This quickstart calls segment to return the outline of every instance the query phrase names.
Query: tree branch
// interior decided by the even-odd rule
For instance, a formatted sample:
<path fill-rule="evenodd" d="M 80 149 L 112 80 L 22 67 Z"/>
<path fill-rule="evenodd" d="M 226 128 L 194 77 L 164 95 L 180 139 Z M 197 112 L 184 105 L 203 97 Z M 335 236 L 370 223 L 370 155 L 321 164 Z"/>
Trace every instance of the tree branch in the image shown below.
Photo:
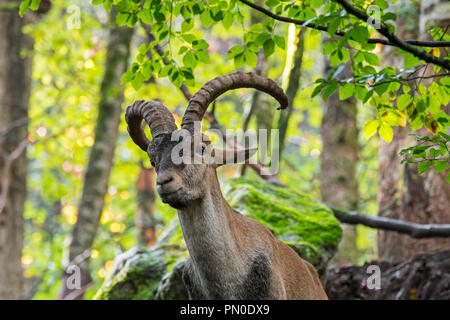
<path fill-rule="evenodd" d="M 450 41 L 431 41 L 409 40 L 401 40 L 394 35 L 390 33 L 385 24 L 383 24 L 381 29 L 377 31 L 388 39 L 368 39 L 368 43 L 377 43 L 397 47 L 402 49 L 430 63 L 432 63 L 445 68 L 445 69 L 450 70 L 450 62 L 436 57 L 426 52 L 422 49 L 417 47 L 450 47 Z M 277 15 L 266 9 L 247 0 L 238 0 L 242 3 L 276 20 L 291 23 L 305 27 L 327 32 L 328 27 L 310 22 L 281 16 Z M 363 12 L 359 11 L 344 0 L 335 0 L 345 8 L 347 12 L 366 22 L 369 17 Z M 337 30 L 334 35 L 340 36 L 344 36 L 347 32 Z"/>
<path fill-rule="evenodd" d="M 361 224 L 372 228 L 396 232 L 408 235 L 413 238 L 420 239 L 420 238 L 443 237 L 450 237 L 450 224 L 429 224 L 425 225 L 404 221 L 382 217 L 372 216 L 355 211 L 347 211 L 341 210 L 327 204 L 326 204 L 333 212 L 338 220 L 344 223 L 351 224 Z"/>
<path fill-rule="evenodd" d="M 400 39 L 392 33 L 390 31 L 387 25 L 383 23 L 380 23 L 380 28 L 376 29 L 379 33 L 387 38 L 392 45 L 397 47 L 412 54 L 417 57 L 425 61 L 442 67 L 450 71 L 450 61 L 436 57 L 419 47 L 417 47 L 405 41 Z M 345 0 L 334 0 L 338 3 L 350 14 L 356 17 L 362 21 L 367 23 L 369 16 L 364 12 L 359 10 L 353 6 Z"/>

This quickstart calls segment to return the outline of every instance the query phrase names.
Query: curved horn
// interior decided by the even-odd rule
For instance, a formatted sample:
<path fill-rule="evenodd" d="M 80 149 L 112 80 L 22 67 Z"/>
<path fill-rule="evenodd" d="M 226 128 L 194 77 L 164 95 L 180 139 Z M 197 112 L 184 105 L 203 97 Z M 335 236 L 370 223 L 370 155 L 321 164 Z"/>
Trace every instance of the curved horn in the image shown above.
<path fill-rule="evenodd" d="M 152 101 L 138 100 L 126 108 L 125 118 L 128 125 L 127 129 L 132 139 L 142 150 L 146 151 L 150 141 L 146 136 L 143 127 L 141 126 L 143 118 L 150 127 L 153 139 L 159 135 L 170 133 L 177 130 L 174 118 L 170 111 L 161 103 L 157 101 Z"/>
<path fill-rule="evenodd" d="M 231 74 L 217 77 L 214 79 L 209 81 L 198 91 L 194 95 L 190 100 L 187 108 L 183 117 L 181 127 L 190 131 L 193 131 L 193 125 L 195 121 L 201 121 L 210 103 L 214 101 L 219 96 L 229 90 L 241 88 L 255 88 L 273 96 L 280 104 L 279 109 L 285 109 L 288 105 L 288 99 L 283 91 L 273 80 L 259 76 L 253 73 L 236 72 Z"/>

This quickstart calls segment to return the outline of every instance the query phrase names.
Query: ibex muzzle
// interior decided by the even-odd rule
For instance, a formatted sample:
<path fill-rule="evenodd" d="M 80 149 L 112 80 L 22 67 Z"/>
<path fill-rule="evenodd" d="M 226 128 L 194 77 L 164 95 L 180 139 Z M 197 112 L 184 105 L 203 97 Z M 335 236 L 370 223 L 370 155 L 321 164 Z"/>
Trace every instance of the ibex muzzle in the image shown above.
<path fill-rule="evenodd" d="M 259 222 L 244 216 L 231 208 L 222 195 L 215 168 L 225 163 L 234 163 L 239 159 L 245 161 L 252 156 L 255 150 L 234 150 L 230 151 L 213 149 L 209 138 L 196 129 L 208 107 L 218 96 L 231 89 L 244 88 L 255 88 L 271 95 L 280 103 L 279 109 L 287 108 L 288 100 L 282 89 L 272 80 L 250 73 L 238 72 L 218 77 L 208 82 L 192 97 L 182 120 L 181 129 L 177 129 L 173 116 L 167 108 L 159 102 L 141 100 L 128 107 L 126 113 L 129 134 L 133 140 L 142 150 L 146 151 L 157 174 L 157 190 L 162 200 L 177 209 L 185 241 L 190 255 L 183 274 L 183 279 L 191 298 L 198 299 L 327 299 L 319 280 L 317 273 L 313 266 L 299 257 L 291 248 L 275 238 L 271 232 Z M 145 135 L 142 124 L 143 118 L 149 126 L 152 134 L 151 142 Z"/>

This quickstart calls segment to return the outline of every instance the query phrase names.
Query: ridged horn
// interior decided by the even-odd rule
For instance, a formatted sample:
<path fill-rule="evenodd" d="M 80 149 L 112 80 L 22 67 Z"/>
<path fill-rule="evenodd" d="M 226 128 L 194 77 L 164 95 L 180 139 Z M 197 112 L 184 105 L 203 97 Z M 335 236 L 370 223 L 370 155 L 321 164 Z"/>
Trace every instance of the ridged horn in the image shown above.
<path fill-rule="evenodd" d="M 279 109 L 285 109 L 288 105 L 288 99 L 283 91 L 273 80 L 251 73 L 236 72 L 231 74 L 217 77 L 214 79 L 207 82 L 200 90 L 196 92 L 190 100 L 187 108 L 183 117 L 181 127 L 192 132 L 195 121 L 201 121 L 210 103 L 222 94 L 229 90 L 241 88 L 254 88 L 271 95 L 280 103 Z"/>
<path fill-rule="evenodd" d="M 132 139 L 142 150 L 146 151 L 150 141 L 145 134 L 144 129 L 142 126 L 142 120 L 145 120 L 149 126 L 153 139 L 162 134 L 171 133 L 177 129 L 173 115 L 163 104 L 157 101 L 152 101 L 138 100 L 126 108 L 125 118 L 128 125 L 127 130 Z"/>

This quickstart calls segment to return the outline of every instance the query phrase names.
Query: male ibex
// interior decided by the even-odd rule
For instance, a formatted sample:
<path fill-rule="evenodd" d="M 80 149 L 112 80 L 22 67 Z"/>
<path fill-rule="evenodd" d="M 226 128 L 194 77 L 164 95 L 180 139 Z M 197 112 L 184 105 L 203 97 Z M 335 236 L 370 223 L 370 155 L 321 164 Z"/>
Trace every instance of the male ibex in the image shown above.
<path fill-rule="evenodd" d="M 183 280 L 192 299 L 327 299 L 315 269 L 312 265 L 298 256 L 293 249 L 274 237 L 270 231 L 260 223 L 233 210 L 222 195 L 216 172 L 216 168 L 220 165 L 215 159 L 223 160 L 224 151 L 212 150 L 209 161 L 194 164 L 184 161 L 178 164 L 174 163 L 172 155 L 175 147 L 179 142 L 171 138 L 179 133 L 173 117 L 169 110 L 160 102 L 139 100 L 127 108 L 125 117 L 128 124 L 128 131 L 132 139 L 142 150 L 146 151 L 157 173 L 157 190 L 163 202 L 177 209 L 183 234 L 190 256 L 184 269 Z M 193 147 L 196 136 L 200 136 L 202 142 L 193 155 L 203 157 L 207 149 L 212 149 L 209 139 L 193 128 L 195 122 L 200 122 L 210 103 L 227 90 L 241 88 L 256 88 L 273 96 L 281 104 L 280 108 L 286 108 L 288 103 L 287 97 L 282 90 L 274 81 L 249 73 L 239 72 L 218 77 L 208 82 L 192 97 L 182 120 L 181 129 L 189 133 Z M 252 153 L 247 149 L 240 151 L 232 151 L 232 159 L 249 158 Z M 145 135 L 142 125 L 143 118 L 148 123 L 152 134 L 151 142 Z M 225 156 L 227 162 L 231 157 Z"/>

